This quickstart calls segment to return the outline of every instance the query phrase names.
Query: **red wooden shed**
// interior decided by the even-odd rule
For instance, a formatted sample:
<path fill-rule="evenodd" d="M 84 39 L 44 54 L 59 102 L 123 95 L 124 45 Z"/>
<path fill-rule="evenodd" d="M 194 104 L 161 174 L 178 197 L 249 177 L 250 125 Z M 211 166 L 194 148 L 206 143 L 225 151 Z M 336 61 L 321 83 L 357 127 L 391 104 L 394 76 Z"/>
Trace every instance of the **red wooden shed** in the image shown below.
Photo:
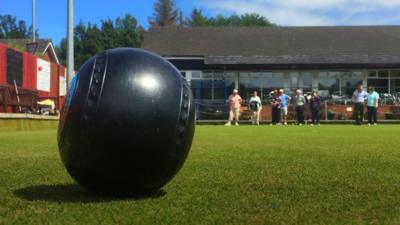
<path fill-rule="evenodd" d="M 56 109 L 60 110 L 63 104 L 67 86 L 66 67 L 60 64 L 53 45 L 50 40 L 42 39 L 33 44 L 30 39 L 0 39 L 0 106 L 0 112 L 19 112 L 22 106 L 17 104 L 18 101 L 23 106 L 29 107 L 30 102 L 35 106 L 37 101 L 46 99 L 50 99 L 54 101 Z M 17 98 L 17 91 L 19 94 L 19 101 Z"/>

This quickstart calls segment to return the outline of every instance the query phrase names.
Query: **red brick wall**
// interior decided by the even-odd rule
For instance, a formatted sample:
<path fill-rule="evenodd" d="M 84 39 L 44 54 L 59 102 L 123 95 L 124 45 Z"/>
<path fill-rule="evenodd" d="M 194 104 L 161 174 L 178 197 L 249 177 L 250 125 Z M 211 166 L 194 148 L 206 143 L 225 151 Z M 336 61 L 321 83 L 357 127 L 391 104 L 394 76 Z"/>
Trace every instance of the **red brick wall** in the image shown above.
<path fill-rule="evenodd" d="M 350 105 L 328 105 L 328 110 L 332 111 L 336 113 L 335 118 L 336 119 L 338 119 L 338 114 L 342 113 L 345 114 L 346 119 L 350 119 L 354 113 L 354 106 Z M 392 105 L 386 105 L 378 107 L 378 119 L 382 120 L 385 119 L 385 113 L 391 112 L 391 111 L 393 107 Z M 367 107 L 365 107 L 364 111 L 366 115 L 367 113 Z M 348 109 L 350 107 L 353 111 L 347 111 L 347 107 Z"/>
<path fill-rule="evenodd" d="M 353 113 L 354 109 L 354 106 L 350 105 L 328 105 L 328 111 L 336 112 L 335 113 L 335 115 L 334 119 L 337 120 L 339 119 L 339 114 L 341 113 L 345 114 L 345 119 L 347 120 L 351 120 L 352 118 Z M 395 107 L 400 108 L 400 106 L 386 105 L 378 107 L 378 117 L 381 121 L 385 119 L 385 113 L 391 112 L 394 106 Z M 261 113 L 261 120 L 267 120 L 267 121 L 272 119 L 272 110 L 270 105 L 263 105 L 263 107 Z M 294 110 L 293 106 L 289 106 L 288 119 L 295 119 L 295 110 Z M 305 110 L 305 117 L 306 119 L 311 118 L 309 110 L 309 109 L 306 105 Z M 324 106 L 321 112 L 321 119 L 325 120 L 325 111 Z M 249 108 L 245 107 L 242 107 L 242 112 L 247 112 Z M 365 118 L 367 114 L 367 107 L 365 107 Z M 346 111 L 349 106 L 353 111 Z"/>

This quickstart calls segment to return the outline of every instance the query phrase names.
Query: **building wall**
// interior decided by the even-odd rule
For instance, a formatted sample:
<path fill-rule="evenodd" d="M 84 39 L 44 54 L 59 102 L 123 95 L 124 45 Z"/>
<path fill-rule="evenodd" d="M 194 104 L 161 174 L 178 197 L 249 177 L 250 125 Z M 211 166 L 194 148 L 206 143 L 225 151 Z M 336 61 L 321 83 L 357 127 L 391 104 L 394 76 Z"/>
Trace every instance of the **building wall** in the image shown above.
<path fill-rule="evenodd" d="M 6 54 L 7 46 L 3 44 L 0 43 L 0 84 L 5 83 L 6 81 L 6 67 L 7 63 Z"/>
<path fill-rule="evenodd" d="M 400 70 L 344 70 L 340 71 L 336 70 L 310 71 L 283 71 L 279 70 L 273 71 L 237 71 L 209 70 L 205 71 L 193 70 L 184 70 L 182 72 L 188 81 L 194 85 L 203 88 L 212 88 L 214 84 L 219 88 L 220 82 L 225 82 L 228 88 L 238 88 L 244 91 L 243 95 L 247 96 L 249 92 L 256 90 L 263 93 L 268 92 L 274 89 L 278 89 L 282 88 L 289 92 L 294 92 L 297 88 L 307 91 L 317 90 L 324 91 L 328 94 L 345 95 L 350 96 L 358 84 L 363 84 L 365 87 L 373 85 L 377 88 L 378 92 L 385 93 L 395 93 L 400 92 Z M 199 82 L 205 84 L 199 86 Z M 209 91 L 213 92 L 213 88 Z"/>
<path fill-rule="evenodd" d="M 319 90 L 321 95 L 325 98 L 336 98 L 333 102 L 339 106 L 333 109 L 341 113 L 346 104 L 351 104 L 351 96 L 358 84 L 363 84 L 365 87 L 373 85 L 380 94 L 400 92 L 400 70 L 363 70 L 358 69 L 354 70 L 275 70 L 271 71 L 257 70 L 242 71 L 222 70 L 183 70 L 182 73 L 191 86 L 196 102 L 198 114 L 198 118 L 202 119 L 206 118 L 225 119 L 227 115 L 227 105 L 226 100 L 234 87 L 239 89 L 239 93 L 244 99 L 248 100 L 253 91 L 258 91 L 264 105 L 269 105 L 269 94 L 272 90 L 281 88 L 285 89 L 288 94 L 292 95 L 296 89 L 301 89 L 306 93 L 315 90 Z M 269 119 L 268 109 L 265 113 L 263 109 L 263 118 Z M 385 115 L 381 114 L 381 118 Z"/>
<path fill-rule="evenodd" d="M 243 95 L 248 97 L 248 93 L 253 89 L 259 90 L 260 92 L 269 91 L 275 88 L 282 88 L 290 92 L 298 88 L 302 89 L 306 91 L 317 90 L 331 94 L 344 95 L 350 95 L 357 84 L 361 82 L 364 86 L 371 85 L 376 86 L 378 91 L 382 93 L 395 93 L 400 92 L 400 65 L 386 64 L 388 65 L 378 64 L 352 65 L 348 64 L 344 65 L 337 64 L 327 65 L 247 65 L 215 65 L 206 64 L 204 59 L 191 58 L 185 59 L 177 57 L 166 58 L 177 67 L 181 71 L 186 72 L 188 81 L 192 80 L 191 73 L 207 75 L 201 79 L 208 80 L 216 79 L 210 77 L 210 73 L 218 74 L 217 80 L 230 80 L 235 79 L 233 88 L 241 89 Z M 220 74 L 227 78 L 222 79 Z M 211 86 L 213 82 L 207 81 Z M 193 79 L 199 79 L 194 77 Z"/>

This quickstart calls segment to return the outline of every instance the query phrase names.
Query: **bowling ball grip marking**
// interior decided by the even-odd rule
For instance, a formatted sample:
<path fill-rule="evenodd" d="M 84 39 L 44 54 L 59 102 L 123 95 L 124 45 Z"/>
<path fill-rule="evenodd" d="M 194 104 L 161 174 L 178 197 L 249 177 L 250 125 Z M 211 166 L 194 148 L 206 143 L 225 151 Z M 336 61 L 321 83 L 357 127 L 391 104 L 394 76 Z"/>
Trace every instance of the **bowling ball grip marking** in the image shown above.
<path fill-rule="evenodd" d="M 189 88 L 187 84 L 186 86 L 186 81 L 184 80 L 182 80 L 182 98 L 180 114 L 178 123 L 177 128 L 177 143 L 181 143 L 183 136 L 186 130 L 185 128 L 187 124 L 189 117 L 189 110 L 190 110 L 189 106 L 190 102 L 189 95 Z"/>
<path fill-rule="evenodd" d="M 84 118 L 87 120 L 91 120 L 95 114 L 97 110 L 98 105 L 101 93 L 103 87 L 103 83 L 106 70 L 107 58 L 106 54 L 104 53 L 95 58 L 94 66 L 91 78 L 87 96 L 88 96 L 86 102 L 84 114 Z"/>

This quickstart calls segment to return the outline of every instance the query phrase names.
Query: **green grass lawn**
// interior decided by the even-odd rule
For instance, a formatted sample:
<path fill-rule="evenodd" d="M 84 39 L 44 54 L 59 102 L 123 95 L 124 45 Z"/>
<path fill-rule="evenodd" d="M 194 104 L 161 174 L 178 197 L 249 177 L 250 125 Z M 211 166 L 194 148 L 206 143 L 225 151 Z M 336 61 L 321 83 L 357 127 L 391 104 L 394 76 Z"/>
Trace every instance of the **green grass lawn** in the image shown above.
<path fill-rule="evenodd" d="M 102 198 L 89 193 L 73 182 L 64 169 L 59 159 L 56 141 L 56 130 L 48 130 L 0 132 L 0 224 L 147 224 L 320 224 L 400 224 L 400 126 L 386 125 L 375 127 L 344 125 L 326 125 L 321 127 L 269 126 L 254 127 L 250 126 L 231 127 L 215 126 L 198 126 L 189 158 L 181 171 L 163 190 L 160 194 L 149 198 L 131 199 L 118 199 Z"/>

